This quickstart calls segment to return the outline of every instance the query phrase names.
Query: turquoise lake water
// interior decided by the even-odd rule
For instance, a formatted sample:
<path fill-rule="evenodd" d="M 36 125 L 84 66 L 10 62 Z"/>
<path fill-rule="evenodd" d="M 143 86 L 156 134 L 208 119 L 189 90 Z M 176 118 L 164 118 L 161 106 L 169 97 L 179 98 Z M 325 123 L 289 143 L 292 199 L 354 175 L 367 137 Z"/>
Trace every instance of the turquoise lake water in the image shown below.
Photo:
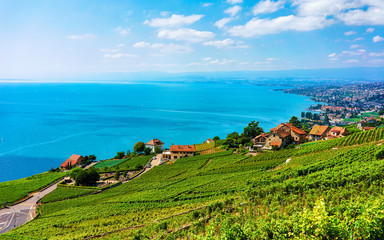
<path fill-rule="evenodd" d="M 293 115 L 299 116 L 302 111 L 314 103 L 301 96 L 286 94 L 280 91 L 271 91 L 274 87 L 245 84 L 191 83 L 174 84 L 170 83 L 138 84 L 102 84 L 58 83 L 53 84 L 43 83 L 0 83 L 0 182 L 28 176 L 57 167 L 72 154 L 90 155 L 95 154 L 99 160 L 114 157 L 118 151 L 126 151 L 133 148 L 134 143 L 141 141 L 146 142 L 154 138 L 160 139 L 168 147 L 172 144 L 189 144 L 200 143 L 217 135 L 223 138 L 229 133 L 236 131 L 240 133 L 251 120 L 260 121 L 260 125 L 267 131 L 279 123 L 287 121 Z"/>

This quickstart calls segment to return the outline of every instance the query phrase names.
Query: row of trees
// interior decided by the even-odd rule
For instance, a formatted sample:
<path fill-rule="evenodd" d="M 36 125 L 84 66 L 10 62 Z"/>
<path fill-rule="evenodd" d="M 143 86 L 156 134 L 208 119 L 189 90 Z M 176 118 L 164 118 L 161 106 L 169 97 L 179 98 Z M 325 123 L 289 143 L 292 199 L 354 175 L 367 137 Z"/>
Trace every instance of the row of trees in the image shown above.
<path fill-rule="evenodd" d="M 250 146 L 252 145 L 251 138 L 253 138 L 259 135 L 264 132 L 262 128 L 260 127 L 259 126 L 259 122 L 253 121 L 252 121 L 244 128 L 243 133 L 239 134 L 240 133 L 235 132 L 228 134 L 224 142 L 224 145 L 229 148 L 237 148 L 241 145 Z"/>
<path fill-rule="evenodd" d="M 124 151 L 117 152 L 116 157 L 115 155 L 114 159 L 122 159 L 129 156 L 134 157 L 135 157 L 138 155 L 143 154 L 147 156 L 151 154 L 152 152 L 152 148 L 146 147 L 145 143 L 141 141 L 135 144 L 133 148 L 133 152 L 132 153 L 129 149 L 126 154 Z M 154 151 L 155 154 L 161 153 L 162 151 L 160 147 L 159 146 L 155 146 Z"/>

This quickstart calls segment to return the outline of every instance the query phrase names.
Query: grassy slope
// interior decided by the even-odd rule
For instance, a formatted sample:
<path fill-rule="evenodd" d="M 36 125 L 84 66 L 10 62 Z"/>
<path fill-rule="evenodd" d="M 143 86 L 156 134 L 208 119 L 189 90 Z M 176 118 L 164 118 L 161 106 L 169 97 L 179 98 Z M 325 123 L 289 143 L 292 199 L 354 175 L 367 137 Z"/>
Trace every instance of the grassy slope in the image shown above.
<path fill-rule="evenodd" d="M 164 236 L 173 238 L 172 234 L 182 239 L 215 236 L 234 235 L 236 239 L 243 235 L 252 239 L 281 238 L 352 238 L 383 237 L 384 223 L 384 206 L 380 201 L 383 197 L 384 161 L 375 159 L 374 153 L 383 148 L 376 143 L 357 145 L 364 139 L 375 141 L 383 139 L 382 129 L 360 133 L 345 139 L 322 142 L 297 149 L 286 150 L 263 154 L 253 157 L 231 154 L 227 152 L 180 159 L 171 165 L 158 166 L 136 180 L 96 195 L 42 205 L 42 216 L 35 220 L 2 236 L 22 236 L 29 239 L 46 237 L 52 239 L 78 239 L 121 229 L 126 229 L 105 235 L 105 239 L 131 238 L 135 236 L 159 237 Z M 189 230 L 169 232 L 192 223 Z M 194 209 L 199 209 L 190 213 L 173 216 L 172 215 Z M 227 209 L 232 206 L 231 213 L 222 213 L 222 209 Z M 239 204 L 240 201 L 248 202 L 242 208 Z M 141 225 L 145 227 L 130 229 L 126 228 Z M 284 163 L 288 158 L 292 158 L 289 163 Z M 203 221 L 207 221 L 210 217 L 209 226 Z M 202 209 L 197 208 L 209 205 Z"/>
<path fill-rule="evenodd" d="M 27 192 L 32 192 L 40 189 L 46 186 L 62 177 L 66 175 L 66 173 L 56 172 L 51 173 L 47 172 L 45 173 L 37 174 L 29 177 L 11 181 L 5 182 L 0 183 L 0 202 L 2 203 L 5 201 L 12 203 L 26 196 Z"/>
<path fill-rule="evenodd" d="M 98 190 L 96 189 L 91 189 L 76 187 L 66 187 L 58 186 L 58 188 L 56 189 L 51 193 L 42 198 L 41 202 L 44 203 L 55 202 L 78 197 L 84 195 L 92 193 Z"/>

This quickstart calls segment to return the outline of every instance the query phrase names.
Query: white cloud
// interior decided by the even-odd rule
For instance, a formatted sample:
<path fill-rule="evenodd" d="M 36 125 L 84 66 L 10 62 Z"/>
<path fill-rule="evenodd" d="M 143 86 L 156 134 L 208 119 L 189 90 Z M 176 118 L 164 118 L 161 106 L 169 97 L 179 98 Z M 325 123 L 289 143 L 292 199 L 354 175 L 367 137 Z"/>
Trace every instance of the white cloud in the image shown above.
<path fill-rule="evenodd" d="M 123 43 L 119 44 L 116 46 L 120 48 L 125 46 L 125 44 L 121 44 Z"/>
<path fill-rule="evenodd" d="M 239 4 L 243 2 L 243 0 L 226 0 L 227 2 L 228 3 L 234 5 L 235 4 Z"/>
<path fill-rule="evenodd" d="M 204 7 L 208 7 L 213 5 L 213 3 L 203 3 L 202 6 Z"/>
<path fill-rule="evenodd" d="M 384 2 L 380 0 L 322 0 L 293 0 L 293 6 L 297 6 L 298 16 L 332 16 L 348 25 L 380 25 L 384 24 Z"/>
<path fill-rule="evenodd" d="M 158 49 L 160 52 L 170 54 L 184 54 L 189 53 L 194 51 L 194 50 L 191 46 L 187 45 L 173 44 L 174 43 L 167 44 L 156 43 L 152 44 L 151 48 L 156 49 Z"/>
<path fill-rule="evenodd" d="M 249 46 L 248 45 L 244 45 L 243 42 L 239 41 L 234 41 L 233 39 L 229 38 L 228 39 L 220 40 L 205 42 L 202 44 L 205 46 L 213 46 L 217 48 L 249 48 Z"/>
<path fill-rule="evenodd" d="M 132 46 L 135 48 L 144 48 L 150 46 L 151 44 L 147 42 L 141 41 L 142 42 L 137 42 Z"/>
<path fill-rule="evenodd" d="M 171 13 L 167 11 L 163 11 L 159 13 L 161 14 L 160 15 L 163 17 L 165 17 L 169 15 Z"/>
<path fill-rule="evenodd" d="M 254 18 L 252 19 L 244 25 L 235 26 L 227 31 L 233 36 L 250 37 L 259 35 L 263 35 L 277 33 L 290 30 L 297 31 L 309 31 L 317 29 L 321 29 L 333 23 L 333 21 L 322 17 L 314 17 L 316 16 L 308 17 L 300 17 L 292 15 L 270 19 L 264 19 Z"/>
<path fill-rule="evenodd" d="M 227 24 L 233 20 L 233 18 L 223 18 L 219 20 L 214 23 L 214 26 L 218 27 L 219 29 L 224 28 L 226 24 Z"/>
<path fill-rule="evenodd" d="M 353 44 L 349 47 L 352 49 L 355 49 L 360 47 L 361 46 L 357 44 Z"/>
<path fill-rule="evenodd" d="M 121 36 L 125 36 L 129 34 L 130 32 L 130 28 L 124 28 L 120 26 L 114 29 L 114 31 L 118 32 Z"/>
<path fill-rule="evenodd" d="M 95 38 L 98 36 L 92 33 L 85 33 L 87 34 L 75 35 L 71 35 L 67 36 L 68 39 L 75 40 L 81 40 Z"/>
<path fill-rule="evenodd" d="M 284 7 L 285 1 L 285 0 L 272 1 L 270 0 L 263 0 L 265 1 L 261 1 L 254 6 L 252 12 L 255 15 L 267 13 L 271 13 L 275 12 Z"/>
<path fill-rule="evenodd" d="M 358 34 L 354 31 L 346 31 L 348 32 L 344 32 L 344 35 L 348 36 Z"/>
<path fill-rule="evenodd" d="M 117 53 L 115 54 L 105 54 L 103 57 L 103 58 L 108 59 L 115 59 L 127 57 L 129 58 L 130 57 L 132 58 L 133 57 L 135 58 L 139 56 L 131 54 L 123 53 Z"/>
<path fill-rule="evenodd" d="M 261 61 L 257 61 L 252 64 L 256 65 L 271 64 L 272 62 L 280 60 L 279 58 L 275 58 L 269 57 L 271 58 L 266 58 L 265 60 Z"/>
<path fill-rule="evenodd" d="M 353 40 L 355 42 L 356 41 L 360 41 L 365 39 L 361 37 L 360 37 Z"/>
<path fill-rule="evenodd" d="M 348 51 L 342 51 L 342 55 L 343 54 L 355 56 L 362 55 L 366 54 L 366 50 L 362 49 L 358 49 L 360 50 Z"/>
<path fill-rule="evenodd" d="M 198 66 L 202 64 L 198 62 L 197 62 L 192 62 L 186 65 L 187 66 Z"/>
<path fill-rule="evenodd" d="M 182 29 L 174 30 L 160 30 L 157 35 L 160 38 L 166 39 L 170 39 L 182 41 L 197 42 L 199 42 L 211 39 L 216 35 L 212 32 L 206 31 L 198 31 L 193 29 L 183 28 Z"/>
<path fill-rule="evenodd" d="M 227 65 L 235 62 L 235 60 L 226 59 L 218 60 L 220 59 L 217 59 L 209 61 L 209 64 L 220 65 Z"/>
<path fill-rule="evenodd" d="M 121 50 L 119 49 L 109 49 L 103 48 L 98 50 L 101 52 L 112 53 L 120 52 L 119 51 Z"/>
<path fill-rule="evenodd" d="M 198 15 L 194 14 L 189 16 L 179 15 L 173 14 L 171 17 L 167 18 L 156 18 L 149 20 L 147 20 L 143 23 L 150 26 L 155 27 L 163 28 L 170 27 L 177 27 L 185 25 L 190 25 L 201 19 L 205 15 Z"/>
<path fill-rule="evenodd" d="M 336 53 L 331 53 L 333 54 L 329 54 L 328 57 L 331 58 L 335 57 L 336 55 Z"/>
<path fill-rule="evenodd" d="M 151 44 L 147 42 L 141 41 L 143 42 L 136 42 L 133 46 L 133 47 L 138 48 L 147 48 L 156 49 L 163 53 L 188 53 L 193 51 L 193 49 L 191 46 L 187 45 L 173 44 L 172 42 L 171 44 L 155 43 Z"/>
<path fill-rule="evenodd" d="M 338 1 L 332 0 L 293 0 L 293 6 L 297 6 L 298 14 L 301 16 L 321 16 L 326 17 L 324 16 L 334 15 L 338 14 L 343 11 L 352 8 L 356 8 L 362 5 L 356 2 L 361 0 L 336 0 Z"/>
<path fill-rule="evenodd" d="M 384 6 L 379 7 L 375 6 L 371 6 L 366 10 L 356 9 L 341 13 L 336 17 L 345 23 L 345 24 L 350 25 L 383 25 L 384 23 Z"/>
<path fill-rule="evenodd" d="M 374 37 L 373 38 L 373 42 L 375 43 L 384 41 L 384 38 L 378 35 Z"/>
<path fill-rule="evenodd" d="M 343 62 L 348 63 L 357 63 L 360 61 L 356 59 L 350 59 Z"/>
<path fill-rule="evenodd" d="M 365 32 L 369 33 L 373 33 L 375 29 L 373 28 L 369 28 L 365 30 L 367 31 Z"/>
<path fill-rule="evenodd" d="M 231 15 L 232 16 L 236 16 L 239 11 L 241 11 L 242 8 L 240 6 L 236 5 L 234 6 L 229 8 L 224 11 L 226 13 Z"/>
<path fill-rule="evenodd" d="M 378 53 L 376 52 L 369 53 L 370 56 L 375 57 L 380 57 L 384 56 L 384 51 Z"/>

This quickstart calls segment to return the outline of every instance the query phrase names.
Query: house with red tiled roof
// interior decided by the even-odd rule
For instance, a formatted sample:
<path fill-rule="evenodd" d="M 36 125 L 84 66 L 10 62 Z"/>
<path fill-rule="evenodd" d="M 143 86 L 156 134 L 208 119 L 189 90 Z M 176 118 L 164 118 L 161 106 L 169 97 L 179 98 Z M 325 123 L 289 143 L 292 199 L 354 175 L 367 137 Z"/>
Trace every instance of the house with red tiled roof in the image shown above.
<path fill-rule="evenodd" d="M 327 139 L 338 138 L 338 137 L 342 137 L 348 134 L 349 133 L 348 130 L 342 127 L 334 126 L 336 127 L 331 128 L 329 132 L 328 133 Z"/>
<path fill-rule="evenodd" d="M 163 153 L 162 155 L 164 159 L 173 160 L 179 159 L 180 158 L 194 156 L 195 154 L 195 145 L 171 145 L 169 151 Z"/>
<path fill-rule="evenodd" d="M 279 148 L 284 147 L 289 144 L 292 143 L 296 144 L 304 142 L 306 138 L 306 132 L 296 127 L 291 123 L 282 123 L 277 126 L 277 127 L 270 129 L 270 134 L 266 137 L 265 144 L 265 145 L 270 147 L 275 146 Z"/>
<path fill-rule="evenodd" d="M 309 134 L 308 139 L 312 141 L 315 141 L 323 139 L 327 137 L 328 133 L 330 130 L 329 126 L 315 125 L 312 128 L 312 129 Z"/>
<path fill-rule="evenodd" d="M 64 169 L 68 169 L 79 166 L 80 164 L 80 163 L 85 159 L 80 155 L 73 154 L 70 158 L 64 161 L 65 162 L 60 165 L 60 168 Z"/>
<path fill-rule="evenodd" d="M 253 143 L 254 147 L 260 148 L 264 146 L 265 146 L 266 140 L 268 136 L 269 135 L 265 133 L 261 133 L 261 134 L 251 139 L 251 140 Z"/>
<path fill-rule="evenodd" d="M 146 147 L 151 148 L 151 152 L 155 152 L 155 147 L 157 146 L 162 150 L 164 150 L 164 143 L 158 139 L 154 139 L 150 140 L 150 141 L 146 143 Z"/>
<path fill-rule="evenodd" d="M 210 138 L 209 138 L 203 143 L 208 143 L 206 144 L 212 143 L 215 141 Z"/>

